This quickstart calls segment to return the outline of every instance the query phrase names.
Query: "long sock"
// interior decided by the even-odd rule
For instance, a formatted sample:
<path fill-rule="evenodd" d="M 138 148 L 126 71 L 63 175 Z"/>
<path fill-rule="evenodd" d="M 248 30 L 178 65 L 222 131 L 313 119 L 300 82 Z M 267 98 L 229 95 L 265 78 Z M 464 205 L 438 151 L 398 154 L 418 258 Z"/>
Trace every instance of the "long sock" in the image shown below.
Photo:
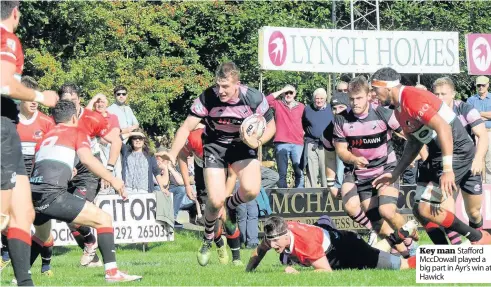
<path fill-rule="evenodd" d="M 115 274 L 117 270 L 116 257 L 115 253 L 114 232 L 112 227 L 102 227 L 97 229 L 97 234 L 98 246 L 102 256 L 106 273 L 111 274 Z"/>
<path fill-rule="evenodd" d="M 478 223 L 475 223 L 469 220 L 469 225 L 470 227 L 475 229 L 478 230 L 482 230 L 483 228 L 483 218 L 480 219 L 482 220 Z"/>
<path fill-rule="evenodd" d="M 8 248 L 7 231 L 8 230 L 5 230 L 1 232 L 1 242 L 2 240 L 1 253 L 2 259 L 3 261 L 7 261 L 10 260 L 9 252 Z"/>
<path fill-rule="evenodd" d="M 442 223 L 442 226 L 458 233 L 465 236 L 469 241 L 474 242 L 478 241 L 482 238 L 482 234 L 480 231 L 473 228 L 467 225 L 459 219 L 451 212 L 447 210 L 444 210 L 445 216 L 445 218 Z"/>
<path fill-rule="evenodd" d="M 439 225 L 431 222 L 420 214 L 418 204 L 419 206 L 419 202 L 416 202 L 413 206 L 412 211 L 413 209 L 413 213 L 417 219 L 425 229 L 425 230 L 432 241 L 435 245 L 446 245 L 448 244 L 445 233 L 444 232 L 440 227 Z"/>
<path fill-rule="evenodd" d="M 32 244 L 30 254 L 30 266 L 32 266 L 38 257 L 41 253 L 43 248 L 44 243 L 38 238 L 36 236 L 32 236 Z"/>
<path fill-rule="evenodd" d="M 365 213 L 360 209 L 359 213 L 355 216 L 353 216 L 349 215 L 349 216 L 352 220 L 370 230 L 372 229 L 372 226 L 370 221 L 367 217 Z"/>
<path fill-rule="evenodd" d="M 429 222 L 425 225 L 424 226 L 425 230 L 433 243 L 436 245 L 448 245 L 447 239 L 445 233 L 438 224 L 431 222 Z"/>
<path fill-rule="evenodd" d="M 240 190 L 228 198 L 227 199 L 226 204 L 228 212 L 227 217 L 228 215 L 228 221 L 234 224 L 237 222 L 236 207 L 240 205 L 241 204 L 246 203 L 240 197 Z"/>
<path fill-rule="evenodd" d="M 84 240 L 84 236 L 80 234 L 81 233 L 77 230 L 79 226 L 79 225 L 74 226 L 70 224 L 67 224 L 69 228 L 71 231 L 72 235 L 77 243 L 78 246 L 82 249 L 84 249 L 85 245 Z"/>
<path fill-rule="evenodd" d="M 81 226 L 76 230 L 84 237 L 84 241 L 85 245 L 90 245 L 95 243 L 96 242 L 96 238 L 92 232 L 91 228 L 87 226 Z"/>
<path fill-rule="evenodd" d="M 205 214 L 204 219 L 205 217 L 204 223 L 205 221 L 204 239 L 208 240 L 210 241 L 214 239 L 214 231 L 217 218 L 211 219 L 209 217 L 209 213 L 205 212 Z"/>
<path fill-rule="evenodd" d="M 224 242 L 222 238 L 222 228 L 221 228 L 219 220 L 217 220 L 215 226 L 215 232 L 214 241 L 216 245 L 217 248 L 220 248 L 224 246 Z M 218 224 L 218 229 L 217 227 Z"/>
<path fill-rule="evenodd" d="M 413 257 L 408 258 L 408 265 L 410 269 L 415 269 L 416 267 L 416 256 L 411 256 Z"/>
<path fill-rule="evenodd" d="M 15 277 L 17 281 L 17 286 L 34 286 L 29 269 L 30 271 L 30 263 L 31 241 L 31 237 L 30 233 L 18 228 L 9 228 L 7 236 L 12 264 L 14 271 Z"/>
<path fill-rule="evenodd" d="M 240 232 L 238 227 L 232 235 L 227 235 L 227 243 L 232 253 L 232 260 L 239 260 L 241 259 L 240 252 Z"/>
<path fill-rule="evenodd" d="M 53 238 L 50 238 L 50 240 L 44 243 L 44 245 L 41 251 L 42 265 L 42 272 L 46 272 L 47 270 L 51 269 L 50 267 L 51 259 L 53 251 L 53 247 L 54 243 Z"/>
<path fill-rule="evenodd" d="M 462 242 L 460 236 L 457 232 L 449 230 L 450 229 L 444 228 L 445 232 L 452 246 L 453 245 L 460 245 Z"/>
<path fill-rule="evenodd" d="M 227 207 L 230 209 L 234 209 L 241 204 L 246 203 L 240 198 L 240 194 L 241 193 L 237 192 L 230 197 L 228 197 L 227 202 Z"/>

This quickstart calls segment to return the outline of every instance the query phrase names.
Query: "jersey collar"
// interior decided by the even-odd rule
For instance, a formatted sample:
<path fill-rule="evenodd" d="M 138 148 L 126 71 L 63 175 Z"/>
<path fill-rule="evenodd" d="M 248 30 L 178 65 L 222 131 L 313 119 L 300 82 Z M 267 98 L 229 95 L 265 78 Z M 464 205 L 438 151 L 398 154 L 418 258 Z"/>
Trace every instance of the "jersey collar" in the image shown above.
<path fill-rule="evenodd" d="M 36 111 L 32 114 L 34 115 L 29 119 L 23 119 L 22 120 L 21 115 L 19 112 L 19 122 L 25 125 L 29 125 L 33 123 L 36 119 L 38 115 L 38 111 Z"/>
<path fill-rule="evenodd" d="M 5 26 L 4 24 L 0 23 L 0 29 L 2 29 L 2 28 L 9 32 L 13 33 L 13 31 L 12 31 Z"/>
<path fill-rule="evenodd" d="M 292 232 L 290 231 L 287 232 L 291 235 L 290 236 L 291 242 L 289 247 L 284 249 L 285 253 L 290 254 L 292 253 L 294 246 L 294 236 Z"/>

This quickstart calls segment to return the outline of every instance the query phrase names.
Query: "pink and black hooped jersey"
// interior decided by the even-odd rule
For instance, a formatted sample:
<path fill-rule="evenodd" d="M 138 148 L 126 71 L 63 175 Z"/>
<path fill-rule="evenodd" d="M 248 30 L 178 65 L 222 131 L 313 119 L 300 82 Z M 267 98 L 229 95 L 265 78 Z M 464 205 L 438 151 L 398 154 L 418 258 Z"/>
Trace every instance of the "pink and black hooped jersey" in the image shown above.
<path fill-rule="evenodd" d="M 357 157 L 363 157 L 367 159 L 369 163 L 366 169 L 356 169 L 354 172 L 358 179 L 370 179 L 382 174 L 386 165 L 396 161 L 396 156 L 391 143 L 391 131 L 400 132 L 402 129 L 394 114 L 393 110 L 387 109 L 380 106 L 376 108 L 370 105 L 368 114 L 361 116 L 356 116 L 352 111 L 335 116 L 333 139 L 334 142 L 343 142 L 348 143 L 349 150 Z"/>
<path fill-rule="evenodd" d="M 205 90 L 194 102 L 190 110 L 190 115 L 195 117 L 204 118 L 206 127 L 205 132 L 205 143 L 214 142 L 224 144 L 228 144 L 240 141 L 239 131 L 243 120 L 249 116 L 256 113 L 264 116 L 268 123 L 273 118 L 273 114 L 264 95 L 257 90 L 240 84 L 239 91 L 239 97 L 237 101 L 233 102 L 221 102 L 218 95 L 218 87 L 211 87 Z"/>
<path fill-rule="evenodd" d="M 70 179 L 72 178 L 72 173 L 77 156 L 77 151 L 82 148 L 90 149 L 89 136 L 76 127 L 61 125 L 57 125 L 46 134 L 41 141 L 39 141 L 36 147 L 35 161 L 34 166 L 33 173 L 30 180 L 32 191 L 41 193 L 46 192 L 55 192 L 61 188 L 66 188 Z"/>
<path fill-rule="evenodd" d="M 472 131 L 472 128 L 484 122 L 481 117 L 479 112 L 471 105 L 467 103 L 463 102 L 459 100 L 453 100 L 453 110 L 464 127 L 475 143 L 475 136 Z"/>
<path fill-rule="evenodd" d="M 456 120 L 457 116 L 452 109 L 445 104 L 431 92 L 407 86 L 403 86 L 400 90 L 399 97 L 400 106 L 395 109 L 395 114 L 403 129 L 405 134 L 409 134 L 413 136 L 421 142 L 428 145 L 430 161 L 434 159 L 439 162 L 441 161 L 441 149 L 437 139 L 436 132 L 427 125 L 433 117 L 437 114 L 450 125 L 452 129 L 454 162 L 457 160 L 470 161 L 474 158 L 475 148 L 472 140 L 463 126 L 460 120 Z"/>

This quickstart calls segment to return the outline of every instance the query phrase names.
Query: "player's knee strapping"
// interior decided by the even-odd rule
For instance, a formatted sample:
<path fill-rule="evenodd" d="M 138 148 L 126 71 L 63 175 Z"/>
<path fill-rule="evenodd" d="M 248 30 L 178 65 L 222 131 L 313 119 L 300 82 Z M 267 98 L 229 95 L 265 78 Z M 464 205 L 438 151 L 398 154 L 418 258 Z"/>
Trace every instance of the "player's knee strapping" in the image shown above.
<path fill-rule="evenodd" d="M 383 223 L 382 218 L 378 209 L 379 208 L 372 208 L 365 212 L 367 218 L 369 219 L 372 225 L 372 227 L 377 233 L 379 232 L 381 228 Z"/>
<path fill-rule="evenodd" d="M 475 223 L 469 220 L 469 225 L 470 227 L 478 230 L 482 230 L 483 228 L 483 219 L 481 216 L 481 221 L 477 223 Z"/>
<path fill-rule="evenodd" d="M 385 205 L 388 204 L 393 204 L 397 206 L 398 198 L 398 197 L 391 196 L 385 195 L 380 195 L 379 198 L 379 206 Z"/>
<path fill-rule="evenodd" d="M 343 195 L 342 200 L 344 205 L 346 205 L 349 200 L 353 197 L 358 196 L 358 193 L 355 185 L 353 188 L 348 191 L 348 192 Z"/>

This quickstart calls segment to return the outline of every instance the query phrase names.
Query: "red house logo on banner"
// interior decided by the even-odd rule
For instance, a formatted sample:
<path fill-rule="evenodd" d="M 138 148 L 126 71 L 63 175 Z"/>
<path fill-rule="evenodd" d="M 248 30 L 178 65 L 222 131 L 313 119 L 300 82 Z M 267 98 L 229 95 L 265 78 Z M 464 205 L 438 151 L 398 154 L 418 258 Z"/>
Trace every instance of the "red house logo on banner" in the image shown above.
<path fill-rule="evenodd" d="M 466 50 L 468 73 L 471 75 L 491 75 L 491 34 L 466 34 Z"/>

